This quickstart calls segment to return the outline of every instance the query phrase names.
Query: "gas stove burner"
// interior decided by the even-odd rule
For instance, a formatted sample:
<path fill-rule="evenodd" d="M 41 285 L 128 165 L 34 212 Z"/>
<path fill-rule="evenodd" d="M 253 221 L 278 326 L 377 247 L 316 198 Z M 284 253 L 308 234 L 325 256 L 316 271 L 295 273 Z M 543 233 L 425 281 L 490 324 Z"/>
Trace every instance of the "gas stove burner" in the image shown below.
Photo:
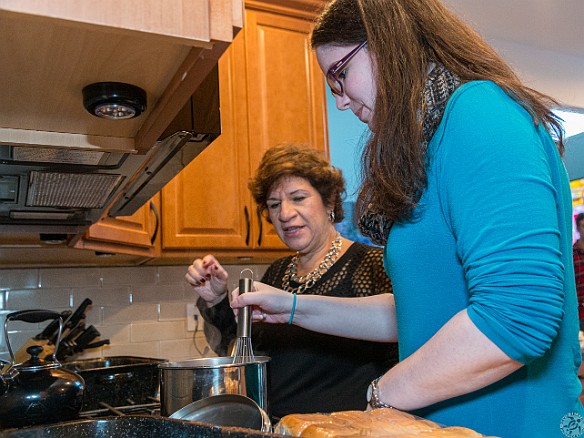
<path fill-rule="evenodd" d="M 160 402 L 157 401 L 152 403 L 121 406 L 114 407 L 102 402 L 98 402 L 102 409 L 97 409 L 89 411 L 82 411 L 80 414 L 80 418 L 97 418 L 109 416 L 143 415 L 152 416 L 160 416 Z"/>

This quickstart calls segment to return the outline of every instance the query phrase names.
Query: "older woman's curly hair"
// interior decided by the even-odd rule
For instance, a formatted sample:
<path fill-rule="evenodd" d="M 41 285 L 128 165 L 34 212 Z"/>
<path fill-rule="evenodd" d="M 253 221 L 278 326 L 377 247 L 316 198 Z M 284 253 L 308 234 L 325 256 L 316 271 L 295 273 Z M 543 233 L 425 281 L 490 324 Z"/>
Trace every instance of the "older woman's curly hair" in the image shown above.
<path fill-rule="evenodd" d="M 274 186 L 284 178 L 292 176 L 304 178 L 314 187 L 321 196 L 324 204 L 334 212 L 334 222 L 341 222 L 345 216 L 342 204 L 345 191 L 345 183 L 341 170 L 334 167 L 317 151 L 307 146 L 292 144 L 281 144 L 268 149 L 263 156 L 254 177 L 250 179 L 248 186 L 261 214 L 271 223 L 267 209 L 267 199 Z"/>

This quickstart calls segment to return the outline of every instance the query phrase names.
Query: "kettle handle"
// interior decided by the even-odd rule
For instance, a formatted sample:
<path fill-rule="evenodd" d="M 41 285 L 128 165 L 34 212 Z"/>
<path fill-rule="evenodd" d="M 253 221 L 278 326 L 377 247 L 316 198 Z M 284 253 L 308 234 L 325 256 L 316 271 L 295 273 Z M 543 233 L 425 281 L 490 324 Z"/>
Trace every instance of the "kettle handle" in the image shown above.
<path fill-rule="evenodd" d="M 59 319 L 59 332 L 52 357 L 54 362 L 56 359 L 56 353 L 58 349 L 63 328 L 63 323 L 62 316 L 60 313 L 48 310 L 35 309 L 33 310 L 24 310 L 11 313 L 7 315 L 4 324 L 4 330 L 5 340 L 11 359 L 11 368 L 15 367 L 15 357 L 9 340 L 8 331 L 8 323 L 11 321 L 22 321 L 32 323 L 39 323 L 51 319 Z"/>
<path fill-rule="evenodd" d="M 18 321 L 22 321 L 32 323 L 39 323 L 45 321 L 49 319 L 57 319 L 61 317 L 61 314 L 57 312 L 46 310 L 23 310 L 8 314 L 6 318 L 7 320 Z"/>

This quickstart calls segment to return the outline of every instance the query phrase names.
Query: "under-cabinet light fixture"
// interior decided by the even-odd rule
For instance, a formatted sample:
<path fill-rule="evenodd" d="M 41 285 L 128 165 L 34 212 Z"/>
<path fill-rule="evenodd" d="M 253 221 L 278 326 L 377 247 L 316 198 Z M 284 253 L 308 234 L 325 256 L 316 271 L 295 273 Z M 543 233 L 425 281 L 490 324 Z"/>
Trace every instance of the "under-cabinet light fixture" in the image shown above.
<path fill-rule="evenodd" d="M 138 116 L 146 110 L 146 92 L 139 87 L 130 84 L 117 82 L 100 82 L 86 85 L 82 90 L 84 107 L 89 113 L 98 117 L 114 120 L 120 120 L 133 118 Z"/>

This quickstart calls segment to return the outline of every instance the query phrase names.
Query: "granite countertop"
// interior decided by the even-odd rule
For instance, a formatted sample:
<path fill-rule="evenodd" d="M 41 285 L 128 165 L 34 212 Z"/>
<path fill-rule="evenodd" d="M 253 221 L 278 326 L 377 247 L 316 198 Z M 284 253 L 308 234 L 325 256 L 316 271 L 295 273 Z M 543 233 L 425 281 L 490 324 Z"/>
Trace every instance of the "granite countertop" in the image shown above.
<path fill-rule="evenodd" d="M 109 417 L 96 419 L 72 421 L 50 425 L 35 426 L 18 429 L 7 429 L 0 432 L 0 437 L 21 438 L 39 438 L 43 437 L 60 438 L 68 438 L 73 436 L 77 438 L 103 438 L 107 437 L 126 438 L 157 438 L 170 435 L 174 438 L 261 438 L 282 436 L 243 428 L 210 426 L 206 424 L 162 417 L 135 415 L 129 415 L 120 417 Z"/>

